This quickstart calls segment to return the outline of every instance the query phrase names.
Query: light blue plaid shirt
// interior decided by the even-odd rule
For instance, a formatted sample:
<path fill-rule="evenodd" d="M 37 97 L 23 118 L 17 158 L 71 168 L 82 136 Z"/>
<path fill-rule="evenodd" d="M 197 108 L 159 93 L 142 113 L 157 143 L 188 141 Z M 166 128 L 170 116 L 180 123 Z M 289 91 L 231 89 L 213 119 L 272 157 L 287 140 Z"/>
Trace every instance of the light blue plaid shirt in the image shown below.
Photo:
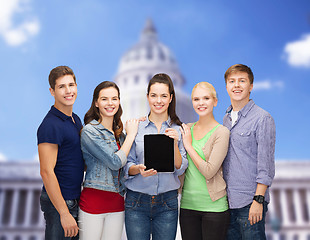
<path fill-rule="evenodd" d="M 144 164 L 144 134 L 157 134 L 158 132 L 157 127 L 148 119 L 139 123 L 138 132 L 127 159 L 127 164 L 124 166 L 125 178 L 126 179 L 125 184 L 128 189 L 138 192 L 151 195 L 156 195 L 170 191 L 178 189 L 180 186 L 180 182 L 178 176 L 184 173 L 188 165 L 188 161 L 181 137 L 180 126 L 176 124 L 171 124 L 170 117 L 167 121 L 163 122 L 160 130 L 160 134 L 163 134 L 167 128 L 173 128 L 177 130 L 179 135 L 178 145 L 182 158 L 182 163 L 180 169 L 175 169 L 175 173 L 158 173 L 154 176 L 144 177 L 140 174 L 133 176 L 128 176 L 128 171 L 131 166 L 136 164 Z"/>
<path fill-rule="evenodd" d="M 251 203 L 255 194 L 257 183 L 261 183 L 270 187 L 275 174 L 274 154 L 275 150 L 275 124 L 273 119 L 269 113 L 256 105 L 252 99 L 238 113 L 238 118 L 233 127 L 232 124 L 231 116 L 232 106 L 230 106 L 227 110 L 223 120 L 223 125 L 227 127 L 231 132 L 228 152 L 223 164 L 223 173 L 227 186 L 227 194 L 230 208 L 241 208 Z M 268 187 L 265 196 L 265 200 L 269 203 L 269 189 Z"/>

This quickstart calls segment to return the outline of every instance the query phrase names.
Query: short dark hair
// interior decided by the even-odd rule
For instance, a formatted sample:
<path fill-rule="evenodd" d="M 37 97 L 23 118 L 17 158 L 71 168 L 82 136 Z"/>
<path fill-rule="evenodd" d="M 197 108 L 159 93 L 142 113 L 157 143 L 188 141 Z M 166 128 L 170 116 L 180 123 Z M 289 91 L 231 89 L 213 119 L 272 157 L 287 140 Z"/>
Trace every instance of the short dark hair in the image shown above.
<path fill-rule="evenodd" d="M 225 82 L 227 85 L 227 80 L 229 75 L 234 72 L 244 72 L 248 74 L 248 79 L 249 77 L 250 84 L 253 84 L 254 80 L 254 76 L 252 71 L 251 68 L 243 64 L 235 64 L 228 68 L 226 72 L 225 71 L 224 79 L 225 77 Z"/>
<path fill-rule="evenodd" d="M 76 79 L 75 75 L 73 71 L 70 67 L 66 66 L 59 66 L 54 68 L 50 71 L 49 78 L 49 83 L 51 88 L 54 89 L 55 89 L 56 81 L 57 79 L 66 75 L 71 75 L 76 83 Z"/>

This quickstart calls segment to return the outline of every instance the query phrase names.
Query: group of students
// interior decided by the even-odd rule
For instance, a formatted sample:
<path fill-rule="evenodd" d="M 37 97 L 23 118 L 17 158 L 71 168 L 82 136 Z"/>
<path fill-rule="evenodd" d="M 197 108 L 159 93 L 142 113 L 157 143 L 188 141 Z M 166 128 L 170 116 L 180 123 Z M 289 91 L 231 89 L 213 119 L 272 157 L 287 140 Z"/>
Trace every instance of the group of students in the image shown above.
<path fill-rule="evenodd" d="M 77 239 L 88 240 L 121 239 L 124 223 L 128 240 L 175 240 L 179 218 L 182 239 L 232 240 L 237 239 L 265 239 L 265 216 L 269 199 L 269 188 L 274 177 L 275 124 L 270 114 L 255 104 L 250 98 L 254 77 L 250 68 L 242 64 L 237 64 L 230 67 L 225 74 L 226 89 L 231 100 L 231 106 L 227 109 L 222 125 L 214 119 L 213 110 L 218 101 L 216 91 L 210 83 L 200 82 L 194 86 L 191 96 L 193 107 L 199 118 L 197 122 L 185 124 L 181 122 L 176 113 L 176 98 L 173 83 L 169 76 L 163 73 L 154 75 L 149 82 L 146 96 L 151 110 L 145 118 L 127 120 L 124 126 L 121 120 L 120 90 L 114 82 L 104 81 L 95 88 L 91 105 L 84 118 L 84 127 L 78 116 L 72 112 L 77 93 L 76 77 L 68 66 L 60 66 L 53 69 L 49 74 L 50 91 L 56 100 L 38 129 L 38 148 L 43 186 L 40 198 L 40 203 L 46 222 L 45 239 Z M 174 140 L 174 172 L 166 173 L 158 172 L 154 169 L 146 169 L 144 162 L 144 138 L 145 134 L 164 134 Z M 178 203 L 178 193 L 181 193 L 180 207 Z"/>

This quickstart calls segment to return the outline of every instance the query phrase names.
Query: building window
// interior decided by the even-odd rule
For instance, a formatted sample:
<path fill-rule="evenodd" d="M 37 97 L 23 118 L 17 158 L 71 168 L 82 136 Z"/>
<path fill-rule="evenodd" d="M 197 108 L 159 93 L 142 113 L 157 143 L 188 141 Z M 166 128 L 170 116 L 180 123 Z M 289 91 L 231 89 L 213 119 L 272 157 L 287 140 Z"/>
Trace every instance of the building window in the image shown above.
<path fill-rule="evenodd" d="M 310 217 L 308 213 L 309 213 L 308 208 L 310 207 L 310 203 L 309 206 L 307 202 L 306 198 L 307 200 L 307 195 L 305 194 L 307 194 L 305 189 L 302 189 L 300 192 L 302 202 L 301 207 L 302 205 L 303 220 L 307 222 L 309 222 L 309 217 Z"/>
<path fill-rule="evenodd" d="M 39 216 L 42 214 L 39 208 L 37 207 L 40 206 L 40 196 L 41 190 L 35 190 L 34 193 L 33 201 L 32 204 L 31 209 L 32 207 L 31 220 L 31 224 L 35 225 L 36 224 L 39 222 Z"/>
<path fill-rule="evenodd" d="M 5 191 L 4 192 L 4 204 L 5 208 L 3 209 L 3 213 L 1 221 L 3 225 L 7 225 L 9 222 L 10 221 L 12 212 L 11 212 L 13 197 L 13 190 L 7 190 Z"/>
<path fill-rule="evenodd" d="M 294 192 L 290 189 L 289 189 L 286 191 L 288 203 L 289 209 L 288 214 L 289 212 L 289 218 L 291 222 L 296 222 L 296 214 L 294 206 L 293 193 Z"/>
<path fill-rule="evenodd" d="M 163 61 L 165 60 L 165 55 L 162 48 L 158 47 L 158 49 L 159 59 Z"/>
<path fill-rule="evenodd" d="M 18 206 L 17 217 L 16 221 L 18 221 L 15 223 L 19 224 L 22 224 L 24 221 L 25 217 L 26 201 L 27 191 L 25 190 L 21 190 L 19 193 Z"/>
<path fill-rule="evenodd" d="M 152 59 L 153 57 L 152 47 L 149 45 L 146 47 L 146 58 L 148 59 Z"/>

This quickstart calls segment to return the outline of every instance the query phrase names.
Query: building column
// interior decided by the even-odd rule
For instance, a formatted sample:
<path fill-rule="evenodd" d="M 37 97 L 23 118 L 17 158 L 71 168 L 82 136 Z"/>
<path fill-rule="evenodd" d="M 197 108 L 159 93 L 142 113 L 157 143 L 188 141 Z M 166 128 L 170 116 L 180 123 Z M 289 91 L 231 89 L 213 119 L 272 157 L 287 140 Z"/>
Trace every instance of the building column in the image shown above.
<path fill-rule="evenodd" d="M 308 221 L 310 222 L 310 189 L 306 189 L 306 204 L 308 212 L 308 219 L 309 217 Z"/>
<path fill-rule="evenodd" d="M 275 217 L 276 215 L 275 202 L 273 201 L 275 201 L 273 193 L 274 193 L 272 189 L 270 189 L 270 201 L 268 205 L 268 212 L 270 213 L 268 213 L 271 218 Z"/>
<path fill-rule="evenodd" d="M 44 214 L 41 210 L 41 208 L 39 208 L 39 213 L 38 224 L 37 222 L 38 226 L 44 226 L 45 229 L 45 224 L 46 224 L 44 216 Z"/>
<path fill-rule="evenodd" d="M 26 203 L 25 214 L 25 218 L 24 225 L 27 227 L 31 225 L 31 219 L 33 208 L 33 203 L 32 205 L 34 192 L 33 189 L 29 189 L 27 190 Z"/>
<path fill-rule="evenodd" d="M 3 213 L 4 207 L 4 203 L 6 191 L 7 190 L 3 189 L 0 191 L 0 226 L 2 226 Z"/>
<path fill-rule="evenodd" d="M 280 195 L 281 205 L 282 221 L 282 227 L 291 226 L 291 220 L 290 220 L 288 212 L 290 211 L 288 204 L 287 194 L 286 193 L 286 189 L 284 188 L 285 189 L 280 189 Z"/>
<path fill-rule="evenodd" d="M 303 205 L 302 207 L 300 193 L 298 188 L 296 189 L 294 189 L 293 192 L 294 207 L 296 219 L 296 225 L 300 226 L 304 225 L 304 223 L 302 211 Z"/>
<path fill-rule="evenodd" d="M 9 225 L 11 226 L 15 226 L 16 224 L 17 216 L 18 212 L 18 208 L 19 208 L 18 204 L 20 189 L 16 188 L 18 189 L 14 189 L 13 193 L 11 209 L 10 214 L 10 220 Z"/>

